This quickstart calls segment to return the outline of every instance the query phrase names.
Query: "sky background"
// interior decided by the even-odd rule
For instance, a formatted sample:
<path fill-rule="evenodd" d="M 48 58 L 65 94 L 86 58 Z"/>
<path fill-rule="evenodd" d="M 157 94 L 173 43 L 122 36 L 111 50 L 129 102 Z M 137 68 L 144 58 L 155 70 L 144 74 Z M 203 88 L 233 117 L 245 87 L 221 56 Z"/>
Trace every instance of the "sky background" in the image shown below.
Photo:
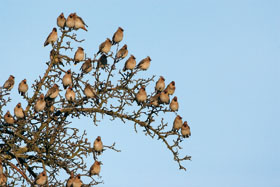
<path fill-rule="evenodd" d="M 1 85 L 12 73 L 16 78 L 16 87 L 23 78 L 27 78 L 29 84 L 45 71 L 45 63 L 49 58 L 50 46 L 44 48 L 43 43 L 50 32 L 56 25 L 56 18 L 62 11 L 67 17 L 70 12 L 75 12 L 84 19 L 88 26 L 88 32 L 78 31 L 78 37 L 87 39 L 82 45 L 89 56 L 96 52 L 100 43 L 107 37 L 111 38 L 118 26 L 125 28 L 123 44 L 128 44 L 128 50 L 139 60 L 149 55 L 152 59 L 151 67 L 144 75 L 163 75 L 168 82 L 175 80 L 177 88 L 175 94 L 178 98 L 180 105 L 179 114 L 188 121 L 193 135 L 182 144 L 184 149 L 182 153 L 192 155 L 192 161 L 186 161 L 187 172 L 178 170 L 178 164 L 174 162 L 171 154 L 161 142 L 145 136 L 140 131 L 137 135 L 130 124 L 123 125 L 119 120 L 114 123 L 107 120 L 98 128 L 90 124 L 90 119 L 76 120 L 72 124 L 88 130 L 89 137 L 93 142 L 97 135 L 103 136 L 104 145 L 116 142 L 121 153 L 106 151 L 101 158 L 104 164 L 101 173 L 104 187 L 140 187 L 144 186 L 179 187 L 235 187 L 262 186 L 280 187 L 280 140 L 279 135 L 280 127 L 279 112 L 280 100 L 279 77 L 280 69 L 279 64 L 280 0 L 236 0 L 232 1 L 216 0 L 195 0 L 175 1 L 153 0 L 131 1 L 127 0 L 103 1 L 88 0 L 82 1 L 63 0 L 57 1 L 11 1 L 2 2 L 0 10 L 1 22 L 0 41 L 1 61 L 0 75 Z M 18 100 L 10 104 L 9 108 L 12 112 Z M 11 91 L 18 99 L 17 88 Z M 174 118 L 168 119 L 172 123 Z M 89 160 L 89 167 L 93 163 Z"/>

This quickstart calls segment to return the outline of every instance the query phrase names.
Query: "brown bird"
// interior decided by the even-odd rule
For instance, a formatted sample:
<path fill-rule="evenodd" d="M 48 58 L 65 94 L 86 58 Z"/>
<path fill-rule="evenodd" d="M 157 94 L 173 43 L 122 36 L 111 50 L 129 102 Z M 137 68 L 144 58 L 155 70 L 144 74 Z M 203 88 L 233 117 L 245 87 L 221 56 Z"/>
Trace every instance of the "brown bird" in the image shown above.
<path fill-rule="evenodd" d="M 124 30 L 120 27 L 119 26 L 116 32 L 115 32 L 112 38 L 112 42 L 113 40 L 112 44 L 114 45 L 122 41 L 123 37 L 123 32 Z"/>
<path fill-rule="evenodd" d="M 169 96 L 166 90 L 164 90 L 164 91 L 160 93 L 160 103 L 167 104 L 169 104 L 170 100 L 169 102 Z"/>
<path fill-rule="evenodd" d="M 39 112 L 44 110 L 46 106 L 46 103 L 44 99 L 44 95 L 42 94 L 41 94 L 35 105 L 35 107 L 34 107 L 36 112 Z"/>
<path fill-rule="evenodd" d="M 44 44 L 44 47 L 48 45 L 50 42 L 53 46 L 54 42 L 56 42 L 58 38 L 57 31 L 57 29 L 55 28 L 53 28 L 52 32 L 49 34 Z"/>
<path fill-rule="evenodd" d="M 163 76 L 160 76 L 159 80 L 156 82 L 155 90 L 158 92 L 162 92 L 164 90 L 165 86 L 165 80 Z"/>
<path fill-rule="evenodd" d="M 178 131 L 182 126 L 183 124 L 182 117 L 179 115 L 177 115 L 174 120 L 173 125 L 173 129 L 174 131 Z"/>
<path fill-rule="evenodd" d="M 3 88 L 10 91 L 14 86 L 15 83 L 14 78 L 16 78 L 12 75 L 10 75 L 7 81 L 4 83 Z"/>
<path fill-rule="evenodd" d="M 167 87 L 165 90 L 167 90 L 167 91 L 169 95 L 173 95 L 175 91 L 176 86 L 175 88 L 175 83 L 173 80 Z"/>
<path fill-rule="evenodd" d="M 102 54 L 100 58 L 98 60 L 97 68 L 101 68 L 104 69 L 107 65 L 107 56 L 104 54 Z"/>
<path fill-rule="evenodd" d="M 99 45 L 99 50 L 97 54 L 102 53 L 106 53 L 106 54 L 110 51 L 112 44 L 110 39 L 108 37 L 104 42 Z"/>
<path fill-rule="evenodd" d="M 18 86 L 18 91 L 20 95 L 21 93 L 21 97 L 22 95 L 23 97 L 28 90 L 28 85 L 26 79 L 25 79 L 21 81 Z"/>
<path fill-rule="evenodd" d="M 178 101 L 176 95 L 172 100 L 170 104 L 170 107 L 171 111 L 178 111 L 179 106 Z"/>
<path fill-rule="evenodd" d="M 68 86 L 72 86 L 73 82 L 72 81 L 72 76 L 70 68 L 65 74 L 62 80 L 63 86 L 65 90 Z"/>
<path fill-rule="evenodd" d="M 83 183 L 80 178 L 81 176 L 79 173 L 74 179 L 72 185 L 72 187 L 80 187 L 84 184 Z"/>
<path fill-rule="evenodd" d="M 19 102 L 14 109 L 14 113 L 15 115 L 18 119 L 22 119 L 25 118 L 25 114 L 23 108 L 21 107 L 21 103 Z"/>
<path fill-rule="evenodd" d="M 75 101 L 75 93 L 72 88 L 72 86 L 68 87 L 68 88 L 66 92 L 65 97 L 67 101 L 72 103 L 73 102 Z"/>
<path fill-rule="evenodd" d="M 82 75 L 85 74 L 89 73 L 93 68 L 91 61 L 91 59 L 87 59 L 82 65 L 80 69 L 82 71 Z"/>
<path fill-rule="evenodd" d="M 98 177 L 101 169 L 101 162 L 97 161 L 95 161 L 93 165 L 91 167 L 89 172 L 90 176 L 94 175 L 98 175 Z"/>
<path fill-rule="evenodd" d="M 147 99 L 147 94 L 145 90 L 145 86 L 141 86 L 141 87 L 136 95 L 136 99 L 138 106 L 140 103 L 144 103 Z"/>
<path fill-rule="evenodd" d="M 72 187 L 72 186 L 74 179 L 74 174 L 72 171 L 69 178 L 67 181 L 66 187 Z"/>
<path fill-rule="evenodd" d="M 1 173 L 0 176 L 0 186 L 6 186 L 7 180 L 7 178 L 5 174 L 3 173 Z"/>
<path fill-rule="evenodd" d="M 87 98 L 95 98 L 97 96 L 96 91 L 92 88 L 90 84 L 86 84 L 84 91 L 84 95 L 85 94 Z"/>
<path fill-rule="evenodd" d="M 185 138 L 189 138 L 190 135 L 191 137 L 191 133 L 190 128 L 187 123 L 187 122 L 186 120 L 183 124 L 183 126 L 181 128 L 181 133 L 184 139 Z"/>
<path fill-rule="evenodd" d="M 75 52 L 74 59 L 74 65 L 75 65 L 81 61 L 84 60 L 84 55 L 85 57 L 84 50 L 82 47 L 78 47 L 77 51 Z"/>
<path fill-rule="evenodd" d="M 125 58 L 128 54 L 127 45 L 126 44 L 117 52 L 116 57 L 119 58 L 123 58 L 121 59 Z"/>
<path fill-rule="evenodd" d="M 57 21 L 57 26 L 63 29 L 64 29 L 66 24 L 66 20 L 63 13 L 62 13 L 58 16 Z"/>
<path fill-rule="evenodd" d="M 0 174 L 3 174 L 3 165 L 1 159 L 0 162 Z"/>
<path fill-rule="evenodd" d="M 155 95 L 150 98 L 150 104 L 154 106 L 159 106 L 159 101 L 160 93 L 159 93 Z"/>
<path fill-rule="evenodd" d="M 66 26 L 70 29 L 74 28 L 75 24 L 74 18 L 73 17 L 73 13 L 71 13 L 67 18 L 66 22 Z"/>
<path fill-rule="evenodd" d="M 123 70 L 124 71 L 129 70 L 133 70 L 135 68 L 136 64 L 136 59 L 132 54 L 125 63 Z"/>
<path fill-rule="evenodd" d="M 103 144 L 101 140 L 101 138 L 99 135 L 94 142 L 94 147 L 93 147 L 96 153 L 97 152 L 99 155 L 103 150 Z"/>
<path fill-rule="evenodd" d="M 150 65 L 151 59 L 148 55 L 147 57 L 141 60 L 137 66 L 137 68 L 141 69 L 142 70 L 147 70 L 148 69 Z"/>
<path fill-rule="evenodd" d="M 58 96 L 59 92 L 59 86 L 56 84 L 54 84 L 48 91 L 46 95 L 45 96 L 46 99 L 54 99 Z"/>
<path fill-rule="evenodd" d="M 47 178 L 46 171 L 44 171 L 38 175 L 35 181 L 35 184 L 40 185 L 45 185 L 47 182 Z"/>
<path fill-rule="evenodd" d="M 4 119 L 6 123 L 11 125 L 15 123 L 15 121 L 13 117 L 10 113 L 8 110 L 4 116 Z"/>
<path fill-rule="evenodd" d="M 85 23 L 82 18 L 76 15 L 76 13 L 73 14 L 74 24 L 74 28 L 77 30 L 81 28 L 82 29 L 86 31 L 88 30 L 84 27 L 88 27 Z"/>
<path fill-rule="evenodd" d="M 59 64 L 63 66 L 64 66 L 62 62 L 62 59 L 61 59 L 59 54 L 53 49 L 50 51 L 50 61 L 52 62 L 54 59 L 54 65 L 58 65 Z"/>

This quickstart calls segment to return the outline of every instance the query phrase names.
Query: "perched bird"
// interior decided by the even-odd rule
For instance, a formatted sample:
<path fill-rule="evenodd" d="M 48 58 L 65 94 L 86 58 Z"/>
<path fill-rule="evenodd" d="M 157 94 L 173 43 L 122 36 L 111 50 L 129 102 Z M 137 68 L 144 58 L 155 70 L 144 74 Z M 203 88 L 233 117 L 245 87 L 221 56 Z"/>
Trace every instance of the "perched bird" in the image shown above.
<path fill-rule="evenodd" d="M 21 96 L 24 96 L 27 91 L 28 91 L 28 87 L 27 80 L 25 79 L 21 81 L 18 86 L 18 91 L 20 95 L 21 93 Z"/>
<path fill-rule="evenodd" d="M 174 120 L 173 125 L 173 131 L 177 130 L 175 131 L 177 131 L 181 128 L 183 124 L 182 117 L 179 115 L 177 115 Z"/>
<path fill-rule="evenodd" d="M 70 29 L 74 28 L 75 24 L 74 18 L 73 17 L 73 13 L 71 13 L 67 18 L 66 22 L 66 26 Z"/>
<path fill-rule="evenodd" d="M 90 84 L 86 84 L 85 88 L 84 89 L 84 94 L 85 94 L 87 98 L 95 98 L 97 95 L 95 89 L 94 91 L 94 87 L 93 89 Z"/>
<path fill-rule="evenodd" d="M 62 62 L 62 59 L 60 58 L 58 53 L 53 49 L 50 51 L 50 61 L 53 61 L 54 59 L 54 65 L 58 65 L 59 64 L 63 66 L 64 66 Z"/>
<path fill-rule="evenodd" d="M 91 167 L 89 172 L 90 176 L 95 175 L 99 175 L 101 168 L 101 162 L 97 161 L 95 161 L 93 165 Z"/>
<path fill-rule="evenodd" d="M 158 92 L 162 92 L 164 90 L 165 86 L 165 80 L 163 76 L 160 76 L 159 80 L 156 82 L 155 90 Z"/>
<path fill-rule="evenodd" d="M 68 102 L 74 102 L 75 100 L 75 93 L 72 88 L 72 86 L 68 87 L 68 88 L 65 94 L 65 97 Z"/>
<path fill-rule="evenodd" d="M 137 68 L 141 69 L 142 70 L 147 70 L 148 69 L 150 65 L 151 59 L 148 55 L 147 57 L 141 60 L 137 66 Z"/>
<path fill-rule="evenodd" d="M 70 68 L 65 74 L 62 80 L 63 86 L 65 90 L 68 86 L 72 86 L 73 82 L 72 81 L 72 76 Z"/>
<path fill-rule="evenodd" d="M 84 184 L 83 183 L 80 178 L 81 176 L 79 173 L 74 179 L 72 185 L 72 187 L 80 187 Z"/>
<path fill-rule="evenodd" d="M 129 70 L 133 70 L 135 68 L 136 64 L 136 59 L 132 54 L 125 63 L 123 70 L 124 71 Z"/>
<path fill-rule="evenodd" d="M 44 47 L 48 45 L 50 42 L 53 46 L 54 42 L 56 42 L 58 38 L 57 31 L 57 29 L 55 28 L 53 28 L 52 32 L 49 34 L 44 44 Z"/>
<path fill-rule="evenodd" d="M 82 72 L 83 75 L 85 73 L 86 74 L 90 72 L 93 68 L 91 61 L 91 59 L 87 59 L 82 65 L 80 69 Z"/>
<path fill-rule="evenodd" d="M 106 54 L 110 51 L 112 44 L 110 39 L 108 37 L 104 42 L 99 45 L 99 50 L 97 54 L 102 53 L 106 53 Z"/>
<path fill-rule="evenodd" d="M 46 171 L 44 171 L 38 175 L 35 181 L 35 184 L 40 185 L 45 185 L 47 182 L 47 178 Z"/>
<path fill-rule="evenodd" d="M 123 58 L 121 59 L 125 58 L 128 54 L 127 45 L 126 44 L 117 52 L 116 57 L 119 58 Z"/>
<path fill-rule="evenodd" d="M 104 54 L 103 53 L 99 59 L 98 58 L 98 63 L 97 68 L 101 68 L 104 69 L 107 65 L 107 56 Z"/>
<path fill-rule="evenodd" d="M 36 112 L 39 112 L 44 110 L 46 106 L 46 103 L 44 99 L 44 95 L 42 93 L 37 101 L 36 100 L 35 106 L 36 107 L 34 107 Z"/>
<path fill-rule="evenodd" d="M 14 80 L 15 77 L 12 75 L 10 75 L 7 81 L 4 83 L 3 88 L 10 91 L 14 86 L 15 81 Z"/>
<path fill-rule="evenodd" d="M 169 95 L 173 95 L 175 91 L 175 83 L 173 80 L 167 87 L 165 90 L 167 90 L 167 91 Z"/>
<path fill-rule="evenodd" d="M 0 162 L 0 174 L 3 174 L 3 165 L 1 159 Z"/>
<path fill-rule="evenodd" d="M 7 180 L 7 178 L 5 174 L 3 173 L 1 173 L 0 176 L 0 186 L 6 186 Z"/>
<path fill-rule="evenodd" d="M 164 90 L 164 91 L 160 93 L 160 103 L 167 104 L 169 104 L 169 96 L 166 90 Z"/>
<path fill-rule="evenodd" d="M 67 181 L 66 187 L 72 187 L 72 186 L 74 179 L 74 174 L 72 171 L 69 178 Z"/>
<path fill-rule="evenodd" d="M 85 57 L 84 50 L 82 47 L 78 47 L 77 51 L 75 52 L 74 59 L 74 65 L 75 65 L 81 61 L 84 60 L 84 55 Z"/>
<path fill-rule="evenodd" d="M 114 45 L 122 41 L 123 37 L 123 32 L 124 30 L 120 27 L 119 26 L 116 32 L 115 32 L 112 38 L 112 44 Z"/>
<path fill-rule="evenodd" d="M 160 93 L 157 93 L 157 94 L 151 97 L 150 100 L 150 104 L 154 106 L 159 106 L 159 101 Z"/>
<path fill-rule="evenodd" d="M 178 101 L 176 95 L 172 100 L 170 104 L 170 107 L 171 111 L 178 111 L 179 106 Z"/>
<path fill-rule="evenodd" d="M 187 122 L 186 120 L 183 124 L 183 126 L 181 128 L 181 133 L 184 139 L 185 138 L 189 138 L 190 135 L 191 137 L 191 133 L 190 128 L 187 123 Z"/>
<path fill-rule="evenodd" d="M 96 152 L 100 154 L 103 150 L 103 144 L 101 140 L 101 138 L 99 135 L 94 142 L 94 147 L 93 148 L 95 151 Z"/>
<path fill-rule="evenodd" d="M 63 29 L 64 29 L 66 24 L 66 20 L 63 13 L 62 13 L 58 16 L 57 21 L 57 26 Z"/>
<path fill-rule="evenodd" d="M 15 123 L 15 121 L 13 117 L 10 113 L 8 110 L 4 116 L 4 119 L 6 123 L 11 125 Z"/>
<path fill-rule="evenodd" d="M 18 119 L 22 119 L 25 118 L 25 114 L 23 108 L 21 107 L 21 103 L 19 102 L 14 109 L 14 113 L 15 115 Z"/>
<path fill-rule="evenodd" d="M 59 92 L 59 86 L 56 84 L 54 84 L 48 91 L 45 96 L 46 99 L 54 99 L 58 96 Z"/>
<path fill-rule="evenodd" d="M 145 90 L 145 86 L 141 86 L 141 87 L 136 95 L 136 99 L 138 106 L 140 103 L 144 103 L 147 99 L 147 94 Z"/>
<path fill-rule="evenodd" d="M 88 30 L 84 27 L 88 27 L 85 23 L 82 18 L 76 15 L 76 13 L 73 14 L 74 24 L 74 29 L 78 29 L 77 30 L 81 28 L 82 29 L 86 31 Z"/>

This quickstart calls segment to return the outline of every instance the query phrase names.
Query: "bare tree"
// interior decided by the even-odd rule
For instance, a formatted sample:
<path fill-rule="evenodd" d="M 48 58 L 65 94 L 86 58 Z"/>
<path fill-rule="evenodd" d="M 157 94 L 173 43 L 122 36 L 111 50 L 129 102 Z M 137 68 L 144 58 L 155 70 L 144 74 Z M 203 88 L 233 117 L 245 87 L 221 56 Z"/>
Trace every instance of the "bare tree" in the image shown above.
<path fill-rule="evenodd" d="M 50 57 L 44 74 L 36 79 L 29 89 L 32 94 L 28 94 L 28 81 L 24 80 L 19 83 L 18 89 L 23 101 L 27 106 L 23 109 L 20 102 L 14 109 L 14 113 L 3 109 L 8 107 L 12 99 L 10 93 L 14 86 L 16 78 L 12 76 L 6 81 L 1 89 L 0 97 L 0 186 L 14 186 L 18 185 L 29 186 L 39 185 L 44 186 L 65 186 L 67 182 L 69 186 L 80 186 L 79 182 L 81 177 L 87 177 L 91 179 L 91 183 L 82 186 L 98 185 L 102 182 L 95 176 L 99 174 L 102 161 L 102 152 L 109 149 L 119 152 L 114 143 L 110 145 L 103 145 L 101 137 L 97 137 L 94 142 L 87 139 L 86 131 L 79 133 L 79 128 L 70 126 L 72 118 L 88 117 L 92 119 L 94 125 L 98 126 L 102 124 L 102 120 L 106 117 L 112 120 L 120 119 L 123 123 L 132 122 L 136 133 L 140 130 L 147 136 L 162 141 L 171 153 L 181 169 L 186 170 L 182 164 L 183 160 L 190 160 L 190 156 L 179 156 L 180 144 L 184 138 L 190 137 L 190 130 L 188 124 L 182 121 L 182 117 L 177 114 L 178 106 L 177 97 L 171 98 L 175 90 L 175 81 L 167 85 L 163 76 L 155 83 L 155 76 L 145 78 L 143 72 L 148 69 L 151 63 L 151 57 L 143 58 L 136 66 L 136 58 L 132 55 L 125 60 L 128 53 L 127 45 L 120 46 L 123 36 L 123 29 L 119 27 L 113 36 L 112 41 L 108 39 L 99 46 L 99 50 L 92 58 L 88 58 L 81 46 L 75 51 L 72 46 L 72 42 L 81 43 L 85 40 L 77 39 L 76 30 L 80 28 L 87 30 L 84 21 L 74 13 L 69 15 L 66 21 L 62 13 L 58 19 L 57 23 L 60 28 L 60 37 L 55 27 L 45 42 L 44 46 L 51 45 Z M 57 177 L 61 172 L 66 172 L 71 175 L 69 179 L 61 179 Z M 84 159 L 88 156 L 92 157 L 92 168 L 87 167 Z M 166 113 L 174 113 L 174 119 L 167 121 L 163 120 Z M 74 64 L 82 67 L 76 72 L 69 70 Z M 149 85 L 151 89 L 150 93 L 146 89 Z M 70 52 L 72 56 L 64 55 Z"/>

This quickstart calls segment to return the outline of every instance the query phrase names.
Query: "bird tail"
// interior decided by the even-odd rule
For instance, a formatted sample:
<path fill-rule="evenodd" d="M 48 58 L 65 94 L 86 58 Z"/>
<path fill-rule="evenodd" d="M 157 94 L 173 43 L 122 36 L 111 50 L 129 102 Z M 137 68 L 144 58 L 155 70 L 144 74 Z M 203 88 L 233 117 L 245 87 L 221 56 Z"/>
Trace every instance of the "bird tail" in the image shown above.
<path fill-rule="evenodd" d="M 44 47 L 48 45 L 49 43 L 50 42 L 46 41 L 45 40 Z"/>
<path fill-rule="evenodd" d="M 84 25 L 83 27 L 81 27 L 83 30 L 88 31 L 85 27 Z"/>

